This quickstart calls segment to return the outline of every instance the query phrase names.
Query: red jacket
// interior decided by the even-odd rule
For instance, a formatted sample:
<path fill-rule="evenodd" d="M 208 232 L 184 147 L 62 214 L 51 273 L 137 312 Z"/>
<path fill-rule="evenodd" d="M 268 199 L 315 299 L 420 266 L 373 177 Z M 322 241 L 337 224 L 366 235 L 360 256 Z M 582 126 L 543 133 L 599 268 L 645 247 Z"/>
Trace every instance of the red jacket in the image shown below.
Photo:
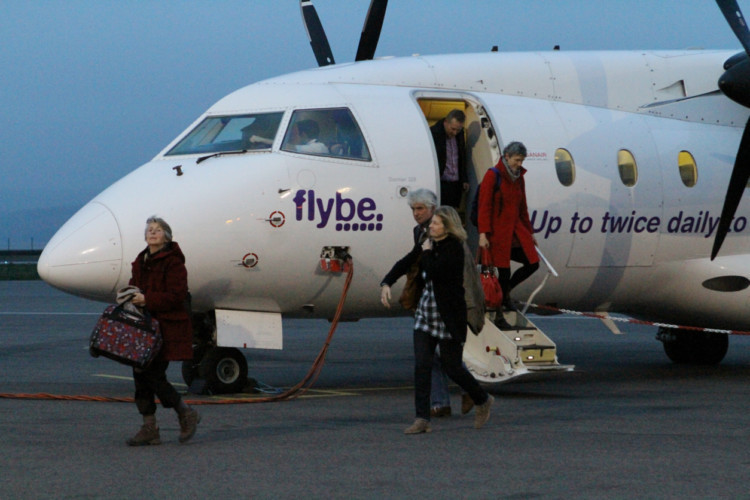
<path fill-rule="evenodd" d="M 529 217 L 526 197 L 524 176 L 526 172 L 525 168 L 520 168 L 520 176 L 514 181 L 511 177 L 502 159 L 496 166 L 502 176 L 499 189 L 495 189 L 496 181 L 496 175 L 492 169 L 488 169 L 479 187 L 478 218 L 478 230 L 480 234 L 485 232 L 490 244 L 490 253 L 495 267 L 510 268 L 511 247 L 520 246 L 523 250 L 530 263 L 537 263 L 539 258 L 534 245 L 533 230 Z"/>
<path fill-rule="evenodd" d="M 163 338 L 163 344 L 160 354 L 161 358 L 170 361 L 193 359 L 191 319 L 186 305 L 188 293 L 187 271 L 184 264 L 185 258 L 176 242 L 171 242 L 158 252 L 144 260 L 149 248 L 144 249 L 132 263 L 132 277 L 129 284 L 140 288 L 145 297 L 147 310 L 158 320 Z"/>

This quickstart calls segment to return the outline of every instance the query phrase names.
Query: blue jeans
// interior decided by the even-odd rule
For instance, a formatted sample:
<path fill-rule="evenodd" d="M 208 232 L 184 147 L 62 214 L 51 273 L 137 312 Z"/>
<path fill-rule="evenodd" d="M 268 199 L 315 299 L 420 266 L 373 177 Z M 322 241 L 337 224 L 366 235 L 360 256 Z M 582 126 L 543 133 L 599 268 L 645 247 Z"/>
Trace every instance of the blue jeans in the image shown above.
<path fill-rule="evenodd" d="M 432 408 L 441 407 L 449 407 L 450 405 L 449 380 L 442 367 L 440 360 L 439 346 L 434 354 L 431 375 L 431 404 Z"/>
<path fill-rule="evenodd" d="M 487 393 L 462 364 L 463 345 L 452 339 L 439 339 L 419 330 L 414 330 L 415 378 L 415 401 L 416 417 L 430 421 L 430 396 L 433 360 L 437 346 L 440 345 L 440 360 L 445 373 L 466 392 L 467 392 L 477 406 L 486 402 L 488 397 Z"/>

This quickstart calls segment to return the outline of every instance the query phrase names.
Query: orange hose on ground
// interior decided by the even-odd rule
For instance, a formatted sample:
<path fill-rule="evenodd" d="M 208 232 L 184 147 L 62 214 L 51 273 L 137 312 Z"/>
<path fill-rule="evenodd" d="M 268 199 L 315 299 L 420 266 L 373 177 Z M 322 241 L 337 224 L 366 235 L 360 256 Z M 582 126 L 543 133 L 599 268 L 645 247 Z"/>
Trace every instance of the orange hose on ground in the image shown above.
<path fill-rule="evenodd" d="M 348 270 L 343 290 L 325 342 L 307 374 L 299 383 L 280 394 L 272 396 L 257 398 L 242 398 L 215 400 L 184 400 L 188 405 L 212 405 L 260 403 L 291 400 L 301 396 L 309 390 L 317 379 L 322 369 L 329 346 L 338 324 L 353 276 L 353 263 L 351 257 L 347 257 Z M 69 395 L 57 395 L 45 393 L 25 394 L 0 393 L 0 399 L 50 400 L 65 401 L 110 402 L 135 402 L 132 397 L 121 398 L 97 396 Z"/>

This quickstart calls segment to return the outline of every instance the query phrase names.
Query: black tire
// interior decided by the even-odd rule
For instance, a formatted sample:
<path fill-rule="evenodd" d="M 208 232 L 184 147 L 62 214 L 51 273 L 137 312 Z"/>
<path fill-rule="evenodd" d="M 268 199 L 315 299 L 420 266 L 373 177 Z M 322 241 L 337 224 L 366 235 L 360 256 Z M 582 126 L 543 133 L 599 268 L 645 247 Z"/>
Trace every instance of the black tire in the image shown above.
<path fill-rule="evenodd" d="M 235 348 L 230 348 L 214 347 L 207 352 L 201 361 L 199 367 L 199 374 L 206 382 L 208 390 L 213 394 L 228 394 L 241 392 L 247 383 L 247 376 L 248 370 L 247 361 L 242 352 Z"/>
<path fill-rule="evenodd" d="M 182 366 L 181 368 L 183 380 L 188 387 L 190 387 L 195 379 L 199 377 L 199 365 L 195 364 L 193 360 L 187 360 L 182 362 Z"/>
<path fill-rule="evenodd" d="M 719 333 L 684 331 L 682 332 L 676 331 L 671 340 L 663 341 L 665 352 L 672 362 L 683 364 L 706 365 L 713 365 L 718 364 L 722 361 L 726 354 L 728 349 L 728 335 Z"/>

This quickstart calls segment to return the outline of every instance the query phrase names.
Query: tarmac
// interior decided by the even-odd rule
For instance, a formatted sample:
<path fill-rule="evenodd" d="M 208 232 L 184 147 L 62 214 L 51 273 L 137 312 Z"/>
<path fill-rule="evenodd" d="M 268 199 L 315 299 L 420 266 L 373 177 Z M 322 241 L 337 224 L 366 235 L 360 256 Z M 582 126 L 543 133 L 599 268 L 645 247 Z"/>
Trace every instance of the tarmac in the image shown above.
<path fill-rule="evenodd" d="M 204 417 L 193 440 L 178 444 L 179 427 L 174 412 L 160 408 L 158 415 L 163 445 L 131 448 L 124 444 L 142 423 L 133 403 L 15 398 L 31 394 L 132 398 L 131 369 L 106 359 L 89 357 L 88 336 L 105 304 L 68 296 L 39 281 L 0 282 L 0 468 L 3 477 L 2 498 L 375 498 L 713 498 L 747 498 L 750 475 L 748 416 L 750 350 L 747 337 L 731 337 L 729 353 L 722 364 L 709 367 L 672 365 L 655 337 L 656 327 L 622 324 L 623 335 L 614 335 L 597 320 L 565 316 L 534 316 L 533 321 L 557 343 L 560 363 L 576 365 L 576 371 L 514 382 L 490 388 L 496 399 L 488 425 L 478 431 L 473 428 L 473 413 L 461 417 L 459 389 L 452 387 L 453 417 L 433 419 L 431 433 L 406 437 L 402 432 L 413 420 L 413 365 L 410 318 L 367 319 L 338 326 L 319 379 L 308 393 L 293 401 L 250 404 L 211 404 L 226 398 L 258 398 L 259 394 L 228 396 L 187 396 Z M 272 390 L 293 386 L 306 375 L 328 332 L 329 322 L 316 320 L 284 320 L 284 351 L 246 351 L 250 375 Z M 171 364 L 168 377 L 176 384 L 182 384 L 179 362 Z"/>

